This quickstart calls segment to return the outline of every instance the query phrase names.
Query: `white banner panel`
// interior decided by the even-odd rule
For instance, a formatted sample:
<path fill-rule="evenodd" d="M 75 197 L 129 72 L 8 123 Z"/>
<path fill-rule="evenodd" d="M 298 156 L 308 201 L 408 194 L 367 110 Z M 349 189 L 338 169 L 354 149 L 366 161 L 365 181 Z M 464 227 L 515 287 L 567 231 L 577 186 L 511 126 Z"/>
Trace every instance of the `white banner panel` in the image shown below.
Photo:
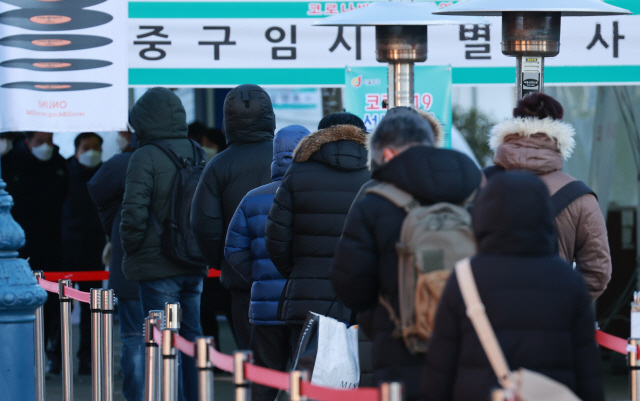
<path fill-rule="evenodd" d="M 69 132 L 121 130 L 126 127 L 128 109 L 127 98 L 126 24 L 127 10 L 122 0 L 60 0 L 56 1 L 28 0 L 0 0 L 0 103 L 2 107 L 0 114 L 0 131 L 26 131 Z"/>
<path fill-rule="evenodd" d="M 379 66 L 375 58 L 375 27 L 319 27 L 312 24 L 320 18 L 366 6 L 371 2 L 234 1 L 194 1 L 186 2 L 147 0 L 129 2 L 129 31 L 130 85 L 232 86 L 251 81 L 264 85 L 294 85 L 327 86 L 344 85 L 343 67 Z M 603 84 L 640 82 L 640 52 L 636 50 L 640 39 L 640 15 L 609 17 L 567 17 L 562 19 L 561 53 L 558 57 L 546 59 L 546 84 Z M 501 17 L 490 17 L 491 25 L 439 26 L 428 27 L 428 65 L 453 65 L 453 84 L 515 84 L 515 59 L 501 53 Z M 614 5 L 627 6 L 629 2 L 611 1 Z M 447 2 L 435 2 L 443 6 Z"/>

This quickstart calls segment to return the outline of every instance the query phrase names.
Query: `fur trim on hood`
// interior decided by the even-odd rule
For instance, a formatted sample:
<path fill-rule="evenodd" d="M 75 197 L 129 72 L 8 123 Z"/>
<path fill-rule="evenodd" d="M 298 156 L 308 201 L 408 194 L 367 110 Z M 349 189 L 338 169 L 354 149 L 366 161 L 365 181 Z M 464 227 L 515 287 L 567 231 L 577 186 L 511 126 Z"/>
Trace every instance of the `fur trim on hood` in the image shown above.
<path fill-rule="evenodd" d="M 293 154 L 294 162 L 303 162 L 308 161 L 312 154 L 319 150 L 325 144 L 345 140 L 354 142 L 361 145 L 365 145 L 367 141 L 367 136 L 366 132 L 357 127 L 350 125 L 338 125 L 317 131 L 307 136 L 300 141 L 295 149 Z"/>
<path fill-rule="evenodd" d="M 434 135 L 435 147 L 441 148 L 444 144 L 444 136 L 445 138 L 444 128 L 442 124 L 434 114 L 426 110 L 414 107 L 414 110 L 429 123 L 432 128 Z"/>
<path fill-rule="evenodd" d="M 528 137 L 535 134 L 544 134 L 555 140 L 560 151 L 564 159 L 568 159 L 571 155 L 575 146 L 575 130 L 571 124 L 558 120 L 554 120 L 550 118 L 541 119 L 530 117 L 525 118 L 515 118 L 506 120 L 492 128 L 490 135 L 489 142 L 490 148 L 495 151 L 504 141 L 507 136 L 515 134 Z"/>

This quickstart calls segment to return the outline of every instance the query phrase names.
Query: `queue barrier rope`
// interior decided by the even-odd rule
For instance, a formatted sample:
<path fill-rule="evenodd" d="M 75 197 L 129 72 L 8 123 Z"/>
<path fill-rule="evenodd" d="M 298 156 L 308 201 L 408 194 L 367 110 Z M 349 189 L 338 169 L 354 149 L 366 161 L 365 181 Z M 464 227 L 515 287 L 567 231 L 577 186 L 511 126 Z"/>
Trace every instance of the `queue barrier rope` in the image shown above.
<path fill-rule="evenodd" d="M 61 272 L 44 272 L 45 279 L 55 282 L 61 279 L 69 279 L 75 282 L 101 281 L 109 279 L 109 271 L 100 270 L 98 271 L 83 271 Z M 213 269 L 209 269 L 207 278 L 219 278 L 221 273 L 220 271 Z"/>
<path fill-rule="evenodd" d="M 314 385 L 309 381 L 302 380 L 300 387 L 301 394 L 311 399 L 322 401 L 343 401 L 348 397 L 350 401 L 376 401 L 381 398 L 377 388 L 342 389 L 330 388 Z M 290 389 L 291 376 L 287 373 L 257 366 L 246 362 L 244 366 L 246 379 L 257 384 L 286 391 Z M 595 341 L 601 346 L 624 355 L 634 351 L 640 354 L 640 350 L 629 345 L 627 340 L 606 333 L 600 330 L 595 330 Z M 234 367 L 234 358 L 218 351 L 210 346 L 210 362 L 216 367 L 226 372 L 233 373 Z M 174 332 L 175 347 L 190 357 L 195 357 L 195 344 Z M 88 278 L 84 281 L 93 281 L 102 280 L 105 272 L 98 271 L 96 272 L 78 272 L 56 273 L 60 275 L 68 274 L 75 277 Z M 90 303 L 90 294 L 65 286 L 64 295 L 81 302 Z M 38 278 L 39 285 L 48 292 L 59 293 L 58 283 Z M 153 337 L 155 342 L 162 346 L 162 332 L 154 326 Z M 55 274 L 48 273 L 48 277 L 55 277 Z M 69 279 L 68 275 L 59 279 Z M 214 270 L 209 271 L 220 273 Z"/>

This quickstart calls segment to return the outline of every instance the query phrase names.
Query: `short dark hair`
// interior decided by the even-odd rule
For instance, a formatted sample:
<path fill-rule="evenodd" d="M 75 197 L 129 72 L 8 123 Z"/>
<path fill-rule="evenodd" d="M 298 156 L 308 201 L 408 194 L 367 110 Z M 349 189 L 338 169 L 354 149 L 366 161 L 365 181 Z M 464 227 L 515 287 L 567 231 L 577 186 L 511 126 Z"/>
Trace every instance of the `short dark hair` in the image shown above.
<path fill-rule="evenodd" d="M 219 129 L 214 127 L 207 129 L 205 133 L 207 140 L 217 145 L 218 147 L 218 152 L 220 152 L 226 148 L 226 138 L 223 132 Z"/>
<path fill-rule="evenodd" d="M 541 119 L 550 118 L 554 120 L 559 120 L 563 118 L 564 112 L 562 105 L 556 100 L 550 96 L 539 92 L 534 92 L 517 101 L 517 105 L 513 111 L 513 116 L 522 118 L 531 117 Z"/>
<path fill-rule="evenodd" d="M 389 110 L 379 124 L 370 139 L 370 147 L 372 152 L 388 147 L 400 147 L 412 144 L 422 144 L 434 146 L 434 133 L 430 124 L 416 111 L 408 107 L 398 107 Z"/>
<path fill-rule="evenodd" d="M 328 115 L 321 119 L 318 126 L 318 129 L 325 129 L 337 125 L 349 125 L 356 126 L 366 132 L 366 128 L 364 122 L 357 116 L 351 113 L 347 112 L 336 112 Z"/>
<path fill-rule="evenodd" d="M 84 132 L 80 134 L 75 138 L 74 142 L 75 150 L 77 151 L 80 146 L 82 141 L 89 138 L 94 137 L 98 138 L 100 144 L 102 145 L 103 143 L 103 138 L 98 135 L 97 133 L 93 132 Z"/>

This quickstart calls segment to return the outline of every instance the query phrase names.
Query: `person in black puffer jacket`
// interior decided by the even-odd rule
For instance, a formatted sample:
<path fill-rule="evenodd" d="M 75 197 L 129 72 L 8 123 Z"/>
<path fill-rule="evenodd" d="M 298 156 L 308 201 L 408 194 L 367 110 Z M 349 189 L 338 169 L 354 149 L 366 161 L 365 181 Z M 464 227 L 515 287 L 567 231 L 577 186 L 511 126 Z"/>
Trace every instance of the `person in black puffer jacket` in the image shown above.
<path fill-rule="evenodd" d="M 267 220 L 265 241 L 267 249 L 275 266 L 287 280 L 278 307 L 279 318 L 292 328 L 292 341 L 296 344 L 308 312 L 316 312 L 346 322 L 351 321 L 351 312 L 338 301 L 329 281 L 329 276 L 333 263 L 335 247 L 341 234 L 345 219 L 351 204 L 360 187 L 370 178 L 367 168 L 366 131 L 353 125 L 336 125 L 318 131 L 304 138 L 298 145 L 294 153 L 294 160 L 277 192 Z"/>
<path fill-rule="evenodd" d="M 557 236 L 553 221 L 548 190 L 543 182 L 532 174 L 521 172 L 506 172 L 491 179 L 475 201 L 473 212 L 473 229 L 478 243 L 479 253 L 470 261 L 480 297 L 496 336 L 511 370 L 526 368 L 543 374 L 568 386 L 583 401 L 604 401 L 599 354 L 594 337 L 594 319 L 585 282 L 569 263 L 560 258 L 557 253 Z M 435 329 L 430 340 L 422 382 L 424 401 L 484 401 L 489 399 L 491 389 L 499 386 L 498 382 L 471 322 L 468 317 L 457 279 L 454 273 L 445 287 L 436 316 Z"/>
<path fill-rule="evenodd" d="M 191 215 L 191 224 L 197 243 L 211 269 L 222 270 L 220 280 L 223 287 L 231 291 L 231 313 L 227 312 L 227 317 L 232 319 L 232 326 L 238 349 L 248 349 L 251 336 L 251 327 L 248 316 L 251 284 L 243 279 L 229 264 L 224 257 L 224 247 L 227 231 L 232 218 L 243 197 L 251 190 L 271 182 L 271 166 L 273 151 L 273 140 L 275 129 L 275 117 L 271 101 L 267 93 L 260 86 L 247 84 L 236 87 L 226 97 L 224 103 L 224 130 L 228 147 L 209 162 L 202 175 L 193 200 Z M 205 298 L 214 296 L 211 292 L 216 290 L 206 288 Z M 203 321 L 215 318 L 212 313 L 208 316 L 202 316 Z M 207 287 L 212 286 L 211 281 L 206 279 Z M 205 308 L 212 309 L 211 305 L 203 305 Z"/>
<path fill-rule="evenodd" d="M 405 383 L 407 401 L 419 399 L 419 381 L 424 359 L 422 354 L 412 355 L 406 347 L 402 339 L 393 337 L 395 326 L 391 320 L 388 312 L 378 301 L 381 294 L 391 300 L 394 308 L 398 311 L 398 257 L 396 247 L 406 212 L 388 200 L 376 194 L 366 194 L 362 199 L 353 205 L 346 222 L 344 232 L 337 247 L 334 267 L 330 278 L 336 293 L 345 305 L 357 311 L 359 328 L 373 341 L 373 365 L 376 384 L 387 381 L 401 381 Z M 461 204 L 475 192 L 480 183 L 480 171 L 469 157 L 456 151 L 425 146 L 424 143 L 433 143 L 433 133 L 429 124 L 417 113 L 411 110 L 397 110 L 384 118 L 370 139 L 371 158 L 375 160 L 378 166 L 371 175 L 378 181 L 390 183 L 411 194 L 424 205 L 446 202 Z"/>

